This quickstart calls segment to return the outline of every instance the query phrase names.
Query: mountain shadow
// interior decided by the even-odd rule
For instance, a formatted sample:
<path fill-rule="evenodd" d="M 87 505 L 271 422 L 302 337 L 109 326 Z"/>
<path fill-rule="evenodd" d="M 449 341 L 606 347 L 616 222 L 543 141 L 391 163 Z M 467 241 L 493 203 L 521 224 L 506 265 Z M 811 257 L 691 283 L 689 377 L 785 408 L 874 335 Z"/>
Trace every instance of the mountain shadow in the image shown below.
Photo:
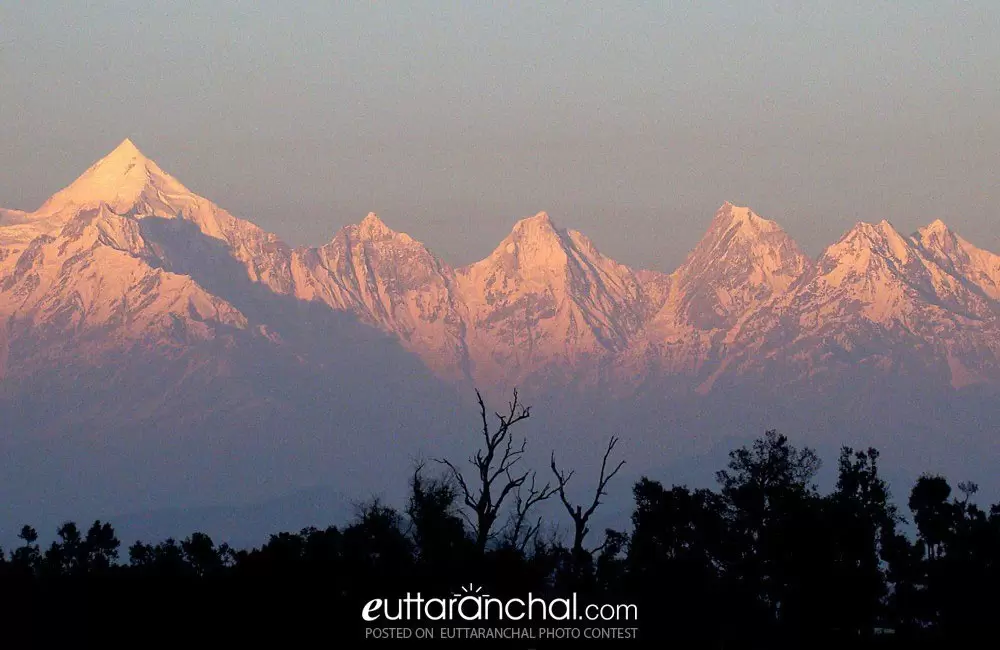
<path fill-rule="evenodd" d="M 206 236 L 191 222 L 150 217 L 139 221 L 157 257 L 148 261 L 165 270 L 190 276 L 207 290 L 240 309 L 249 321 L 247 328 L 164 355 L 155 350 L 138 347 L 113 353 L 96 364 L 84 357 L 29 376 L 8 378 L 0 386 L 0 491 L 12 498 L 1 523 L 9 529 L 28 517 L 46 526 L 76 512 L 106 518 L 117 513 L 228 503 L 259 502 L 314 485 L 329 485 L 354 498 L 404 486 L 413 458 L 448 447 L 459 429 L 457 412 L 468 405 L 393 338 L 323 304 L 302 301 L 253 282 L 222 241 Z M 45 342 L 33 342 L 29 335 L 16 343 L 26 351 Z M 380 472 L 369 469 L 377 461 Z"/>

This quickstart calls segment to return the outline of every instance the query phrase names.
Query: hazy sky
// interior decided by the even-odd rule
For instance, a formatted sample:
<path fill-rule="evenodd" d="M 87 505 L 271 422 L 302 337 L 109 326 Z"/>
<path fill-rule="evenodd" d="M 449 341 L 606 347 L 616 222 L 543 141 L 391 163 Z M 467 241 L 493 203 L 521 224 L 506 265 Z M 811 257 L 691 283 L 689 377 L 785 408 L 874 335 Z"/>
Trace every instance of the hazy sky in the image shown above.
<path fill-rule="evenodd" d="M 488 254 L 517 218 L 546 209 L 558 224 L 586 232 L 605 253 L 632 265 L 671 271 L 701 235 L 717 207 L 727 199 L 780 222 L 813 255 L 859 220 L 888 219 L 905 232 L 940 217 L 973 242 L 1000 252 L 1000 232 L 994 227 L 1000 188 L 1000 2 L 973 2 L 771 2 L 557 3 L 371 3 L 174 1 L 68 2 L 0 2 L 0 206 L 33 209 L 126 137 L 196 192 L 296 243 L 325 243 L 338 228 L 374 210 L 391 226 L 415 236 L 452 263 L 466 263 Z"/>

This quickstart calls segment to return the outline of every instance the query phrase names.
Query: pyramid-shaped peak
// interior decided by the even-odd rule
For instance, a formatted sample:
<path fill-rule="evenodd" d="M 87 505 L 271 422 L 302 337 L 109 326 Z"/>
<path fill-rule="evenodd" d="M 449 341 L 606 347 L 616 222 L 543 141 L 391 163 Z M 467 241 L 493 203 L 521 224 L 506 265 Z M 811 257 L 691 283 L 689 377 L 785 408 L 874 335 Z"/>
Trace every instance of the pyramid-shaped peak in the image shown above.
<path fill-rule="evenodd" d="M 688 258 L 688 262 L 700 258 L 704 260 L 723 257 L 726 251 L 735 248 L 754 249 L 761 253 L 764 249 L 782 248 L 792 255 L 797 257 L 802 255 L 797 246 L 777 223 L 760 217 L 749 208 L 735 205 L 727 201 L 717 212 L 707 231 Z"/>
<path fill-rule="evenodd" d="M 143 155 L 130 138 L 125 138 L 111 153 L 108 157 L 114 156 L 123 157 L 127 156 L 132 157 L 143 156 Z"/>
<path fill-rule="evenodd" d="M 793 281 L 803 274 L 810 263 L 792 239 L 775 223 L 760 217 L 747 207 L 737 206 L 728 201 L 720 207 L 706 233 L 673 275 L 674 283 L 672 308 L 697 327 L 705 329 L 726 328 L 732 326 L 738 317 L 753 305 L 787 289 Z"/>
<path fill-rule="evenodd" d="M 513 230 L 542 227 L 540 228 L 554 229 L 555 225 L 548 213 L 544 211 L 541 211 L 532 216 L 522 218 L 515 223 Z"/>
<path fill-rule="evenodd" d="M 120 213 L 129 210 L 144 197 L 158 199 L 165 196 L 190 195 L 190 191 L 174 178 L 165 172 L 153 161 L 145 157 L 130 139 L 126 138 L 113 150 L 90 167 L 70 185 L 52 196 L 35 214 L 53 214 L 69 209 L 95 208 L 105 203 L 113 210 Z"/>
<path fill-rule="evenodd" d="M 859 221 L 837 242 L 828 248 L 824 254 L 824 258 L 839 259 L 849 255 L 856 255 L 863 251 L 870 251 L 880 256 L 890 256 L 905 263 L 910 259 L 912 252 L 912 242 L 899 233 L 888 220 L 883 219 L 877 224 Z"/>
<path fill-rule="evenodd" d="M 390 238 L 397 234 L 382 221 L 375 212 L 370 212 L 356 227 L 357 236 L 365 240 L 378 240 Z"/>
<path fill-rule="evenodd" d="M 937 219 L 924 227 L 919 229 L 913 238 L 921 244 L 924 248 L 937 249 L 946 252 L 950 251 L 960 243 L 957 237 L 942 220 Z"/>
<path fill-rule="evenodd" d="M 532 216 L 522 218 L 515 223 L 511 231 L 498 245 L 488 257 L 465 268 L 471 274 L 500 272 L 507 277 L 533 278 L 537 280 L 564 273 L 567 260 L 576 246 L 569 232 L 557 229 L 546 212 L 542 211 Z"/>
<path fill-rule="evenodd" d="M 380 225 L 384 226 L 384 223 L 378 216 L 375 212 L 369 212 L 366 216 L 361 222 L 361 225 L 377 226 Z"/>
<path fill-rule="evenodd" d="M 787 261 L 790 267 L 802 267 L 807 261 L 794 241 L 774 222 L 760 217 L 747 207 L 737 206 L 727 201 L 717 212 L 706 233 L 689 255 L 679 271 L 719 264 L 728 265 L 737 257 L 746 260 L 768 257 L 782 260 L 782 266 Z"/>
<path fill-rule="evenodd" d="M 779 228 L 775 222 L 762 218 L 747 206 L 739 206 L 727 201 L 718 210 L 713 221 L 714 226 L 728 227 L 734 225 L 748 228 L 752 230 L 773 230 Z"/>
<path fill-rule="evenodd" d="M 521 219 L 514 226 L 510 234 L 501 243 L 496 252 L 503 251 L 509 254 L 513 251 L 515 246 L 523 252 L 528 249 L 553 251 L 562 250 L 567 244 L 563 237 L 564 233 L 557 227 L 547 213 L 543 211 L 532 216 Z"/>
<path fill-rule="evenodd" d="M 888 220 L 883 219 L 876 224 L 862 221 L 857 222 L 853 228 L 845 235 L 843 239 L 849 239 L 854 238 L 860 235 L 869 238 L 880 239 L 888 237 L 891 238 L 902 238 L 902 236 Z"/>
<path fill-rule="evenodd" d="M 129 138 L 126 138 L 109 153 L 91 167 L 88 173 L 99 168 L 105 176 L 121 177 L 138 168 L 139 172 L 149 172 L 149 167 L 156 165 L 144 155 Z M 162 173 L 157 166 L 156 171 Z"/>
<path fill-rule="evenodd" d="M 557 228 L 555 224 L 547 212 L 541 211 L 532 216 L 523 218 L 516 222 L 512 230 L 512 236 L 548 236 L 556 234 Z"/>

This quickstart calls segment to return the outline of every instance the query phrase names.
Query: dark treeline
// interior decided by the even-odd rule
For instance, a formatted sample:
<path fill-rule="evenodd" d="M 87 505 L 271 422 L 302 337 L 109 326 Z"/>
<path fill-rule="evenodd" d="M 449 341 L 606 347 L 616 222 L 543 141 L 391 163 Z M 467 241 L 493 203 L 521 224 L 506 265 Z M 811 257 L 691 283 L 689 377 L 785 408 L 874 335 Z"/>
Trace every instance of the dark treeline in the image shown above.
<path fill-rule="evenodd" d="M 813 482 L 821 461 L 811 449 L 794 447 L 785 436 L 770 430 L 748 446 L 731 451 L 728 466 L 717 473 L 718 489 L 690 489 L 644 477 L 633 485 L 634 504 L 630 531 L 590 531 L 589 522 L 623 462 L 614 460 L 615 438 L 605 448 L 599 475 L 591 477 L 590 498 L 574 504 L 565 487 L 587 480 L 559 467 L 555 453 L 545 473 L 522 467 L 526 441 L 515 439 L 512 427 L 530 414 L 515 398 L 491 427 L 481 400 L 481 447 L 466 467 L 442 458 L 416 467 L 403 512 L 374 500 L 361 506 L 346 526 L 277 533 L 259 548 L 240 550 L 216 544 L 205 534 L 122 548 L 110 524 L 97 522 L 84 530 L 69 522 L 57 529 L 58 540 L 43 548 L 30 525 L 20 530 L 21 545 L 0 554 L 3 611 L 10 623 L 44 627 L 73 620 L 72 632 L 101 632 L 111 618 L 144 624 L 152 635 L 208 627 L 220 633 L 271 631 L 326 634 L 332 641 L 365 638 L 360 610 L 371 597 L 399 598 L 409 592 L 446 597 L 470 582 L 499 597 L 579 595 L 586 602 L 636 604 L 639 621 L 605 624 L 638 627 L 641 640 L 681 641 L 695 647 L 752 647 L 756 644 L 911 647 L 994 637 L 993 617 L 1000 602 L 1000 504 L 986 512 L 972 502 L 977 486 L 961 482 L 956 492 L 943 476 L 924 475 L 911 487 L 906 515 L 894 504 L 879 471 L 877 450 L 841 449 L 837 481 L 834 491 L 821 495 Z M 552 534 L 550 524 L 535 515 L 537 505 L 551 499 L 565 515 L 566 540 Z M 916 527 L 912 537 L 901 530 L 908 517 Z"/>

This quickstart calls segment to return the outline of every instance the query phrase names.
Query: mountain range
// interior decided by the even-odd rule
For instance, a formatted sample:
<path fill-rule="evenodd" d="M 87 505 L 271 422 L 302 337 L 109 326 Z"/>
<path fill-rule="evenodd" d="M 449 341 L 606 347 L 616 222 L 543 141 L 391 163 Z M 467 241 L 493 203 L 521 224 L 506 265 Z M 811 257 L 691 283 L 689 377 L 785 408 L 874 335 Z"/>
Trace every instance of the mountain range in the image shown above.
<path fill-rule="evenodd" d="M 245 494 L 248 480 L 266 494 L 253 454 L 287 455 L 271 474 L 337 457 L 344 450 L 317 452 L 317 421 L 383 433 L 350 438 L 355 456 L 396 443 L 399 430 L 448 429 L 447 417 L 460 417 L 452 392 L 475 386 L 500 393 L 516 386 L 532 395 L 603 396 L 616 400 L 729 399 L 743 387 L 781 400 L 791 394 L 819 396 L 849 387 L 856 396 L 879 386 L 929 391 L 937 397 L 1000 386 L 1000 256 L 975 247 L 938 220 L 912 234 L 902 234 L 886 221 L 858 224 L 813 260 L 774 222 L 727 201 L 715 214 L 704 237 L 672 274 L 630 268 L 606 256 L 581 232 L 559 228 L 544 211 L 520 221 L 487 258 L 454 268 L 412 237 L 391 229 L 374 214 L 341 230 L 325 246 L 296 248 L 190 191 L 126 140 L 33 212 L 0 209 L 0 408 L 9 429 L 4 445 L 32 452 L 14 467 L 16 489 L 31 490 L 77 465 L 80 450 L 118 449 L 101 457 L 144 482 L 150 474 L 134 463 L 137 453 L 161 483 L 163 501 L 123 504 L 119 507 L 174 506 L 179 490 L 192 498 L 203 490 L 198 481 L 228 481 L 229 494 Z M 243 472 L 183 482 L 162 459 L 198 453 L 246 456 Z"/>
<path fill-rule="evenodd" d="M 602 255 L 584 234 L 558 227 L 544 211 L 521 221 L 485 260 L 455 269 L 408 235 L 393 231 L 374 214 L 342 230 L 324 246 L 296 248 L 188 190 L 127 140 L 32 213 L 4 210 L 0 224 L 0 315 L 7 324 L 1 335 L 0 377 L 30 372 L 67 354 L 96 359 L 136 346 L 170 355 L 242 331 L 269 340 L 279 349 L 285 342 L 270 321 L 233 295 L 253 286 L 301 301 L 320 303 L 394 336 L 441 378 L 480 385 L 543 386 L 594 383 L 621 389 L 664 375 L 687 377 L 705 393 L 721 378 L 762 373 L 798 383 L 861 367 L 876 373 L 916 372 L 934 375 L 953 387 L 1000 380 L 998 321 L 1000 310 L 1000 256 L 975 247 L 937 221 L 907 236 L 887 222 L 858 224 L 815 259 L 809 259 L 777 224 L 728 202 L 719 209 L 703 239 L 672 274 L 633 269 Z M 30 359 L 18 348 L 25 335 L 44 342 Z"/>

